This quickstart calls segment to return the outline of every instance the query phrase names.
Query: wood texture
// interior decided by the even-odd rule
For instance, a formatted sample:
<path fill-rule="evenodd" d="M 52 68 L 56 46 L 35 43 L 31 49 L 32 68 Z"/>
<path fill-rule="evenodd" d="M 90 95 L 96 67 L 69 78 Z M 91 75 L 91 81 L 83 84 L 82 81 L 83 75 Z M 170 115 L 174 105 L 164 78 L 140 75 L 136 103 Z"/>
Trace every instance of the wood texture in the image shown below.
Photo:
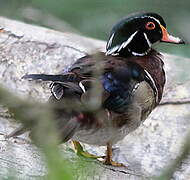
<path fill-rule="evenodd" d="M 159 175 L 177 156 L 184 143 L 184 139 L 190 127 L 190 103 L 167 104 L 168 101 L 180 101 L 190 98 L 190 75 L 189 71 L 190 63 L 190 59 L 164 54 L 165 60 L 165 67 L 167 74 L 167 85 L 165 89 L 163 101 L 165 104 L 158 107 L 138 130 L 128 136 L 122 141 L 117 144 L 114 149 L 114 159 L 127 165 L 127 168 L 115 168 L 108 166 L 104 166 L 93 161 L 88 161 L 89 166 L 95 167 L 92 174 L 86 174 L 86 179 L 99 179 L 103 180 L 110 179 L 118 179 L 122 180 L 127 179 L 144 179 Z M 29 82 L 20 78 L 27 73 L 57 73 L 80 57 L 84 56 L 87 53 L 98 50 L 104 50 L 105 42 L 66 32 L 60 32 L 15 21 L 0 17 L 0 28 L 4 28 L 5 32 L 0 32 L 0 78 L 1 83 L 15 94 L 22 96 L 36 99 L 40 101 L 45 102 L 50 93 L 48 87 L 47 83 L 39 83 Z M 0 178 L 6 178 L 12 172 L 16 173 L 18 179 L 38 179 L 46 174 L 46 168 L 41 154 L 37 148 L 29 142 L 26 134 L 17 139 L 5 140 L 4 135 L 8 133 L 13 129 L 19 125 L 10 117 L 5 108 L 0 108 Z M 184 180 L 190 178 L 190 160 L 186 159 L 176 171 L 174 175 L 174 179 Z M 73 152 L 68 151 L 68 144 L 59 146 L 67 158 L 72 158 L 74 162 L 77 158 Z M 86 145 L 86 149 L 94 153 L 100 154 L 104 153 L 105 148 L 101 147 L 94 147 Z M 80 175 L 76 172 L 76 178 L 80 179 Z M 86 172 L 84 167 L 83 171 Z"/>

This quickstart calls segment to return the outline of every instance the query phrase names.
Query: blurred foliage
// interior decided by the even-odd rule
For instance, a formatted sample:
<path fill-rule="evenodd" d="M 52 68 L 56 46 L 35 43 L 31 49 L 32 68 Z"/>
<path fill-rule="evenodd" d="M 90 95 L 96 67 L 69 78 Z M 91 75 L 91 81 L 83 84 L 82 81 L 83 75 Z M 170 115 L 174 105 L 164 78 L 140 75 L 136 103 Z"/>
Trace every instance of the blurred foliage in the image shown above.
<path fill-rule="evenodd" d="M 33 132 L 31 137 L 36 145 L 40 148 L 44 155 L 47 163 L 48 174 L 46 178 L 51 180 L 53 179 L 57 180 L 61 179 L 65 179 L 69 180 L 73 179 L 73 174 L 72 176 L 70 165 L 71 167 L 71 162 L 65 161 L 61 158 L 61 154 L 57 146 L 58 142 L 59 142 L 57 133 L 56 132 L 55 124 L 52 120 L 54 116 L 52 111 L 47 105 L 43 104 L 39 104 L 32 102 L 28 100 L 26 101 L 22 100 L 18 97 L 13 95 L 7 90 L 1 87 L 0 88 L 0 99 L 1 105 L 5 105 L 14 116 L 15 119 L 23 123 L 27 130 L 32 128 Z M 13 174 L 14 174 L 14 170 L 12 170 Z M 8 173 L 12 176 L 10 172 Z M 13 177 L 8 177 L 10 179 Z"/>
<path fill-rule="evenodd" d="M 68 180 L 79 179 L 79 178 L 83 179 L 90 175 L 94 173 L 98 174 L 98 171 L 96 171 L 96 168 L 92 163 L 85 161 L 85 158 L 78 158 L 73 160 L 73 158 L 68 158 L 67 155 L 68 153 L 62 152 L 58 146 L 59 142 L 60 142 L 60 138 L 56 130 L 55 120 L 54 116 L 53 107 L 48 104 L 44 104 L 26 99 L 24 100 L 16 96 L 0 85 L 0 100 L 1 104 L 7 107 L 12 115 L 14 115 L 14 119 L 23 124 L 26 129 L 32 129 L 30 136 L 34 143 L 39 149 L 43 153 L 46 163 L 47 170 L 48 174 L 42 177 L 35 177 L 40 179 L 55 180 Z M 15 169 L 10 168 L 7 175 L 8 179 L 18 179 Z M 1 176 L 3 174 L 0 174 L 0 179 L 5 178 Z M 67 152 L 70 150 L 67 147 Z"/>
<path fill-rule="evenodd" d="M 162 15 L 167 23 L 168 29 L 170 33 L 183 38 L 188 42 L 190 41 L 189 23 L 186 23 L 190 15 L 189 9 L 190 9 L 190 0 L 177 1 L 179 0 L 160 0 L 156 1 L 148 0 L 135 0 L 131 1 L 123 0 L 95 0 L 91 1 L 87 0 L 0 0 L 0 15 L 9 17 L 13 19 L 17 19 L 28 22 L 50 27 L 55 29 L 64 31 L 68 29 L 68 25 L 72 32 L 75 28 L 84 35 L 94 37 L 100 39 L 106 40 L 108 36 L 110 30 L 114 23 L 122 17 L 134 12 L 141 11 L 149 11 L 156 12 Z M 177 47 L 174 45 L 167 44 L 163 44 L 157 47 L 161 51 L 184 56 L 188 57 L 190 53 L 188 45 L 179 47 Z"/>

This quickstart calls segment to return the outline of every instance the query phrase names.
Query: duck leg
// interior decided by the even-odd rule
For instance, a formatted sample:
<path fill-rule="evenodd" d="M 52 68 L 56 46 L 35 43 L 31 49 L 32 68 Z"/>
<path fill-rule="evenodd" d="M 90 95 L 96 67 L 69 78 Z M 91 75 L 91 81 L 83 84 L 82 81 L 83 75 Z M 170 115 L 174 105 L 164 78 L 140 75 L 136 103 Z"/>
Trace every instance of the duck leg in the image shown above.
<path fill-rule="evenodd" d="M 89 153 L 85 151 L 84 150 L 81 144 L 77 141 L 72 141 L 73 144 L 76 151 L 77 155 L 82 156 L 88 158 L 96 159 L 100 158 L 104 158 L 106 156 L 97 156 Z"/>
<path fill-rule="evenodd" d="M 117 167 L 125 167 L 125 165 L 121 163 L 116 162 L 112 160 L 112 145 L 109 141 L 107 144 L 107 147 L 106 156 L 103 162 L 105 165 L 109 165 Z"/>

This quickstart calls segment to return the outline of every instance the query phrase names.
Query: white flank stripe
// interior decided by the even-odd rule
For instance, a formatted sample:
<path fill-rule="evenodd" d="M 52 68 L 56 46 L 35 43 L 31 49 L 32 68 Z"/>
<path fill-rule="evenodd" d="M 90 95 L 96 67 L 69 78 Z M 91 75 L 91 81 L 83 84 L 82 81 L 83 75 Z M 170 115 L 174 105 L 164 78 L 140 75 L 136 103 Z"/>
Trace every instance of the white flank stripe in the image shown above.
<path fill-rule="evenodd" d="M 79 86 L 85 94 L 86 91 L 84 85 L 80 82 L 79 81 Z"/>
<path fill-rule="evenodd" d="M 151 47 L 151 45 L 152 45 L 147 36 L 146 33 L 143 33 L 149 47 Z"/>
<path fill-rule="evenodd" d="M 148 73 L 149 72 L 144 69 L 145 72 L 151 81 L 153 85 L 156 90 L 156 102 L 158 102 L 158 90 L 154 80 L 150 74 Z"/>
<path fill-rule="evenodd" d="M 136 91 L 140 84 L 141 83 L 137 83 L 133 89 L 132 92 L 133 93 Z"/>

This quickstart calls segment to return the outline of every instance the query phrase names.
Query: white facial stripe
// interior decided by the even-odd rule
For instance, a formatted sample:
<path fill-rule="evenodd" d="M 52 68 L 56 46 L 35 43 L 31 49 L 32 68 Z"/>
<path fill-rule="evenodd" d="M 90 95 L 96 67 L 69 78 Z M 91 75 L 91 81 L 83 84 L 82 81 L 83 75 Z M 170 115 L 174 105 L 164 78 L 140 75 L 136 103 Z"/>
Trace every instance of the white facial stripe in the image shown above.
<path fill-rule="evenodd" d="M 107 48 L 111 45 L 113 38 L 115 34 L 113 33 L 109 40 L 107 44 Z"/>
<path fill-rule="evenodd" d="M 151 47 L 151 45 L 152 45 L 147 36 L 146 33 L 143 33 L 149 47 Z"/>
<path fill-rule="evenodd" d="M 149 72 L 144 69 L 145 72 L 147 76 L 148 76 L 152 83 L 156 91 L 156 102 L 158 102 L 158 90 L 154 80 L 150 74 L 151 73 L 147 73 Z"/>
<path fill-rule="evenodd" d="M 106 52 L 106 55 L 111 55 L 115 53 L 120 46 L 118 45 L 114 47 Z"/>
<path fill-rule="evenodd" d="M 79 86 L 85 94 L 86 91 L 84 85 L 80 82 L 79 81 Z"/>
<path fill-rule="evenodd" d="M 123 48 L 124 48 L 131 42 L 133 38 L 137 33 L 139 31 L 137 31 L 131 35 L 128 39 L 128 40 L 122 43 L 118 50 L 119 51 Z"/>
<path fill-rule="evenodd" d="M 126 47 L 132 40 L 135 35 L 136 35 L 138 31 L 134 32 L 127 40 L 127 41 L 124 42 L 120 45 L 118 45 L 114 47 L 106 52 L 106 55 L 110 55 L 114 53 L 116 53 L 116 50 L 118 52 L 122 49 Z"/>
<path fill-rule="evenodd" d="M 149 18 L 153 19 L 159 24 L 161 24 L 159 20 L 154 17 L 150 16 L 143 16 L 140 18 Z"/>

